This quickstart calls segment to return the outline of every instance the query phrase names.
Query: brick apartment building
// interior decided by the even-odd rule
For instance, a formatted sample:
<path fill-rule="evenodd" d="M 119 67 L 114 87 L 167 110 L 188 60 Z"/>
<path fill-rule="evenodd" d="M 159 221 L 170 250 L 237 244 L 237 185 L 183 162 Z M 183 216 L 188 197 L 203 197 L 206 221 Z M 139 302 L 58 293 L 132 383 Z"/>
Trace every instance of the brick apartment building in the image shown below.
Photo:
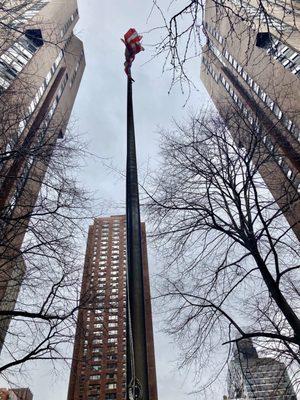
<path fill-rule="evenodd" d="M 20 388 L 16 389 L 0 389 L 0 400 L 33 400 L 33 396 L 29 388 Z"/>
<path fill-rule="evenodd" d="M 126 396 L 126 260 L 126 216 L 113 216 L 105 218 L 96 218 L 89 230 L 81 293 L 81 298 L 84 308 L 79 311 L 69 386 L 68 400 L 125 400 Z M 148 269 L 145 225 L 142 223 L 142 239 L 146 320 L 148 361 L 149 397 L 153 400 L 157 400 L 156 378 L 149 280 Z"/>

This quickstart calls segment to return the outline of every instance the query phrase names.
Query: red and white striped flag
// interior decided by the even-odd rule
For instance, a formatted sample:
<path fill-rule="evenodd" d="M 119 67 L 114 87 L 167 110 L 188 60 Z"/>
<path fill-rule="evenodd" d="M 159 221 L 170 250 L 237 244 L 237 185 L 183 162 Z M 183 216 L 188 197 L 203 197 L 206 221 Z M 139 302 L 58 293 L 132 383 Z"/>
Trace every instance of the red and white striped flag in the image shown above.
<path fill-rule="evenodd" d="M 132 28 L 128 30 L 128 32 L 124 35 L 124 39 L 121 39 L 125 45 L 126 46 L 125 53 L 125 59 L 126 59 L 124 64 L 125 68 L 125 72 L 131 80 L 131 65 L 135 58 L 135 55 L 144 50 L 144 49 L 141 44 L 142 36 L 140 36 L 134 28 Z"/>

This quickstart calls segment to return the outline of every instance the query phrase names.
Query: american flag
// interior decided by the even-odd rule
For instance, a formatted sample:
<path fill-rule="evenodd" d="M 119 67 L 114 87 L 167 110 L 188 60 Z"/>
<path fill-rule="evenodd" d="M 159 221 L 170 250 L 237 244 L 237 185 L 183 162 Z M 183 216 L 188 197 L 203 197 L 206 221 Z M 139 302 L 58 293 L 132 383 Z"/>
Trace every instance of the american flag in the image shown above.
<path fill-rule="evenodd" d="M 125 68 L 125 72 L 131 80 L 131 65 L 135 58 L 135 55 L 144 50 L 144 49 L 141 44 L 142 36 L 140 36 L 134 28 L 130 28 L 122 40 L 126 47 L 125 52 L 125 59 L 126 59 L 124 64 Z"/>

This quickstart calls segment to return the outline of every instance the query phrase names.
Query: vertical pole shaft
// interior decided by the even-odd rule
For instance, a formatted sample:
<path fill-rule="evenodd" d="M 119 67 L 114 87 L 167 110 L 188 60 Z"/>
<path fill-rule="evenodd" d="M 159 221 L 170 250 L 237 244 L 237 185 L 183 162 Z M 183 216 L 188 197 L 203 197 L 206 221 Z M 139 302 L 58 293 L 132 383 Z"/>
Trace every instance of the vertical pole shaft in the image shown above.
<path fill-rule="evenodd" d="M 147 357 L 144 296 L 142 255 L 140 213 L 136 154 L 133 109 L 132 92 L 132 81 L 128 77 L 127 108 L 127 159 L 126 182 L 126 209 L 127 231 L 127 264 L 128 268 L 127 275 L 127 347 L 127 389 L 130 384 L 141 386 L 140 394 L 136 393 L 136 399 L 149 400 Z"/>

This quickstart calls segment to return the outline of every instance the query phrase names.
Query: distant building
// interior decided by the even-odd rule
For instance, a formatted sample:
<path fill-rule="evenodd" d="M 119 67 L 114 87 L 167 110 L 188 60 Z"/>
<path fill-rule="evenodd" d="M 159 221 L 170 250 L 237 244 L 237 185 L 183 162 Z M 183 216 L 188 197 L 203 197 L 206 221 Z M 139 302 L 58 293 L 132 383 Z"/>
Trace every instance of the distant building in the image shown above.
<path fill-rule="evenodd" d="M 0 400 L 9 400 L 9 393 L 8 389 L 4 389 L 0 388 Z"/>
<path fill-rule="evenodd" d="M 274 1 L 260 2 L 256 0 L 230 0 L 226 2 L 226 7 L 213 0 L 206 0 L 205 5 L 204 29 L 207 37 L 207 42 L 203 49 L 201 78 L 219 112 L 225 119 L 229 115 L 228 127 L 237 145 L 246 148 L 254 137 L 260 142 L 253 158 L 259 169 L 261 175 L 277 203 L 284 210 L 284 214 L 296 235 L 300 240 L 300 5 L 299 1 L 288 2 Z M 260 8 L 264 4 L 266 15 Z"/>
<path fill-rule="evenodd" d="M 242 400 L 248 400 L 252 399 L 261 400 L 297 400 L 293 387 L 287 372 L 287 367 L 283 363 L 271 358 L 260 358 L 250 339 L 239 341 L 239 347 L 234 353 L 233 358 L 229 365 L 228 380 L 228 388 L 229 400 L 237 399 Z"/>
<path fill-rule="evenodd" d="M 33 396 L 29 388 L 21 388 L 17 389 L 11 389 L 11 393 L 12 392 L 17 396 L 17 400 L 32 400 L 33 398 Z"/>
<path fill-rule="evenodd" d="M 33 398 L 33 396 L 29 388 L 20 388 L 18 389 L 0 389 L 0 400 L 32 400 Z"/>
<path fill-rule="evenodd" d="M 86 304 L 79 312 L 78 316 L 68 394 L 68 400 L 126 400 L 126 394 L 126 256 L 126 216 L 113 216 L 105 218 L 96 218 L 89 229 L 86 254 L 81 292 L 81 301 Z M 142 240 L 146 325 L 147 337 L 146 335 L 148 363 L 149 399 L 157 400 L 156 376 L 151 308 L 146 239 L 145 224 L 142 224 Z"/>
<path fill-rule="evenodd" d="M 73 30 L 79 18 L 77 0 L 41 0 L 25 1 L 7 0 L 7 9 L 1 8 L 0 17 L 3 23 L 0 28 L 0 304 L 13 309 L 14 305 L 12 299 L 16 299 L 25 271 L 25 265 L 22 256 L 21 248 L 32 210 L 36 202 L 54 147 L 64 135 L 85 67 L 85 60 L 82 42 L 74 35 Z M 0 322 L 0 352 L 9 322 L 8 318 L 4 323 Z"/>

